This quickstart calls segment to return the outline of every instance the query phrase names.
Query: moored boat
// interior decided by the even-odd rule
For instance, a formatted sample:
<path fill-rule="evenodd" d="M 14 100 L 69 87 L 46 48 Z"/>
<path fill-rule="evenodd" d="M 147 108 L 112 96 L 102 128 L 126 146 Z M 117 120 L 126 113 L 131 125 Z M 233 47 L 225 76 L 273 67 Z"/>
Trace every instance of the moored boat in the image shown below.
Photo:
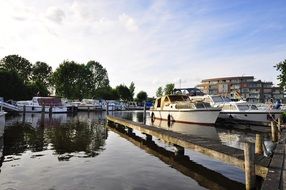
<path fill-rule="evenodd" d="M 193 101 L 195 102 L 190 101 L 189 97 L 185 95 L 167 95 L 156 99 L 154 107 L 150 109 L 152 121 L 154 119 L 160 119 L 170 121 L 186 123 L 209 124 L 214 124 L 216 121 L 220 112 L 221 108 L 213 108 L 208 104 L 203 102 Z"/>
<path fill-rule="evenodd" d="M 18 107 L 20 111 L 24 111 L 24 108 L 26 112 L 41 112 L 44 105 L 45 109 L 46 114 L 47 113 L 51 111 L 53 113 L 63 113 L 67 112 L 67 108 L 62 102 L 60 98 L 56 97 L 33 97 L 33 99 L 32 100 L 24 101 L 17 101 L 16 104 Z"/>

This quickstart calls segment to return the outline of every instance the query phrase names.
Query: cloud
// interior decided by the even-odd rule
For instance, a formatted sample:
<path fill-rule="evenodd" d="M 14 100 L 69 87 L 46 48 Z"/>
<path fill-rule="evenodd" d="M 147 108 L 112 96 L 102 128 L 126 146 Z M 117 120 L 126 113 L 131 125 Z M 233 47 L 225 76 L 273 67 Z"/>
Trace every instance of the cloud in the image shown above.
<path fill-rule="evenodd" d="M 46 18 L 47 18 L 52 21 L 58 24 L 62 24 L 65 17 L 65 15 L 64 11 L 59 8 L 55 7 L 49 7 L 46 12 Z"/>
<path fill-rule="evenodd" d="M 120 23 L 121 23 L 125 26 L 127 30 L 133 32 L 138 30 L 138 27 L 134 19 L 126 14 L 124 13 L 118 16 L 120 17 L 118 18 Z"/>

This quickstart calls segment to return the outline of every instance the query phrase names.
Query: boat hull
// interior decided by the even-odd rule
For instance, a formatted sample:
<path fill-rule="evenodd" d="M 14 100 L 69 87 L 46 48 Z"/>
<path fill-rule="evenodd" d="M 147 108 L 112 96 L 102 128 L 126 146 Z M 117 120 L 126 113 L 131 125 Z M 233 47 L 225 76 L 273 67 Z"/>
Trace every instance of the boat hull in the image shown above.
<path fill-rule="evenodd" d="M 211 124 L 215 124 L 216 121 L 220 112 L 220 110 L 201 110 L 183 111 L 179 111 L 169 110 L 171 111 L 165 110 L 151 110 L 151 117 L 155 118 L 153 119 L 169 120 L 175 122 L 185 123 L 202 124 L 207 124 L 207 125 Z M 152 115 L 153 113 L 153 117 Z"/>
<path fill-rule="evenodd" d="M 282 113 L 282 110 L 281 112 L 277 111 L 273 112 L 257 111 L 237 112 L 234 112 L 222 111 L 221 112 L 219 115 L 219 119 L 225 120 L 229 120 L 229 121 L 233 120 L 238 122 L 240 121 L 245 123 L 256 124 L 268 124 L 272 121 L 276 120 L 281 117 Z"/>
<path fill-rule="evenodd" d="M 42 112 L 42 107 L 40 106 L 34 106 L 26 105 L 25 107 L 25 111 L 31 113 L 37 113 Z M 66 113 L 67 111 L 67 107 L 63 107 L 65 106 L 61 107 L 52 107 L 52 113 Z M 45 107 L 45 113 L 49 113 L 50 111 L 50 107 Z M 22 113 L 24 110 L 24 106 L 18 106 L 19 109 Z"/>

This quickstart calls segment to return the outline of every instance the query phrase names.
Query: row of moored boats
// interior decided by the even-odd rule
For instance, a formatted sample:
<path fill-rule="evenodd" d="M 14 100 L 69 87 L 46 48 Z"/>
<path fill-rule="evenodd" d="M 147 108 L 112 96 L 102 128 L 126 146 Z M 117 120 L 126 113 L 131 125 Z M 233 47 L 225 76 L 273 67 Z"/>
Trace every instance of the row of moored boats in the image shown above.
<path fill-rule="evenodd" d="M 192 93 L 194 89 L 190 89 L 184 94 L 178 91 L 171 95 L 167 95 L 162 97 L 157 98 L 154 105 L 151 109 L 151 120 L 159 119 L 166 120 L 169 122 L 196 123 L 197 124 L 214 124 L 219 121 L 228 121 L 233 122 L 264 125 L 268 125 L 272 121 L 278 121 L 276 120 L 282 116 L 283 110 L 279 109 L 260 109 L 254 104 L 249 103 L 245 101 L 231 101 L 229 98 L 216 95 L 206 95 L 201 92 L 197 93 Z"/>

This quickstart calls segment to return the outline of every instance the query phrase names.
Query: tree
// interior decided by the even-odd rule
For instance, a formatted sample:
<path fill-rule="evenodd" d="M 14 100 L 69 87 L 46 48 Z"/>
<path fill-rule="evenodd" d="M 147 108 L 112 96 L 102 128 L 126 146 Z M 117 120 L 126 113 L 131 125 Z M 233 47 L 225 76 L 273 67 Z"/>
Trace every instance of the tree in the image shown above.
<path fill-rule="evenodd" d="M 169 83 L 168 85 L 167 83 L 164 89 L 164 91 L 165 95 L 169 95 L 172 94 L 173 91 L 175 86 L 173 83 Z"/>
<path fill-rule="evenodd" d="M 131 94 L 132 98 L 133 101 L 133 98 L 135 94 L 134 95 L 135 91 L 135 85 L 133 81 L 132 81 L 129 87 L 129 90 Z"/>
<path fill-rule="evenodd" d="M 159 97 L 163 96 L 163 92 L 162 87 L 159 87 L 156 92 L 156 96 Z"/>
<path fill-rule="evenodd" d="M 27 98 L 27 89 L 23 81 L 18 75 L 15 71 L 8 71 L 1 69 L 0 70 L 0 96 L 7 100 L 13 99 L 14 100 L 22 100 Z"/>
<path fill-rule="evenodd" d="M 23 81 L 26 82 L 30 79 L 32 68 L 32 64 L 26 59 L 18 55 L 7 55 L 9 56 L 5 56 L 0 62 L 0 68 L 1 68 L 8 71 L 12 71 L 16 72 Z"/>
<path fill-rule="evenodd" d="M 285 60 L 277 64 L 275 65 L 277 66 L 273 66 L 277 69 L 276 70 L 281 72 L 277 77 L 278 80 L 280 81 L 279 86 L 284 89 L 286 89 L 286 58 Z"/>
<path fill-rule="evenodd" d="M 143 91 L 140 91 L 137 95 L 137 100 L 138 102 L 142 102 L 147 100 L 147 93 Z"/>
<path fill-rule="evenodd" d="M 32 67 L 32 80 L 35 82 L 39 82 L 47 86 L 48 86 L 50 79 L 52 75 L 52 67 L 48 65 L 48 64 L 44 62 L 39 62 L 38 60 Z"/>
<path fill-rule="evenodd" d="M 119 97 L 116 90 L 111 88 L 110 86 L 106 87 L 96 89 L 95 93 L 93 98 L 98 99 L 113 100 L 118 100 L 119 98 Z"/>
<path fill-rule="evenodd" d="M 122 84 L 116 87 L 117 94 L 118 94 L 120 99 L 126 101 L 128 101 L 132 100 L 132 95 L 130 91 L 129 92 L 129 88 Z"/>
<path fill-rule="evenodd" d="M 92 80 L 89 80 L 92 78 L 92 74 L 90 70 L 86 68 L 84 64 L 80 64 L 76 63 L 73 61 L 64 61 L 56 70 L 53 74 L 52 80 L 56 90 L 56 94 L 70 99 L 74 99 L 91 98 L 90 96 L 90 92 L 92 87 Z"/>
<path fill-rule="evenodd" d="M 109 81 L 107 71 L 99 62 L 91 61 L 89 61 L 86 66 L 88 70 L 92 73 L 92 75 L 89 80 L 91 80 L 92 86 L 91 85 L 92 89 L 91 92 L 92 94 L 97 90 L 95 89 L 107 87 L 109 86 Z"/>

